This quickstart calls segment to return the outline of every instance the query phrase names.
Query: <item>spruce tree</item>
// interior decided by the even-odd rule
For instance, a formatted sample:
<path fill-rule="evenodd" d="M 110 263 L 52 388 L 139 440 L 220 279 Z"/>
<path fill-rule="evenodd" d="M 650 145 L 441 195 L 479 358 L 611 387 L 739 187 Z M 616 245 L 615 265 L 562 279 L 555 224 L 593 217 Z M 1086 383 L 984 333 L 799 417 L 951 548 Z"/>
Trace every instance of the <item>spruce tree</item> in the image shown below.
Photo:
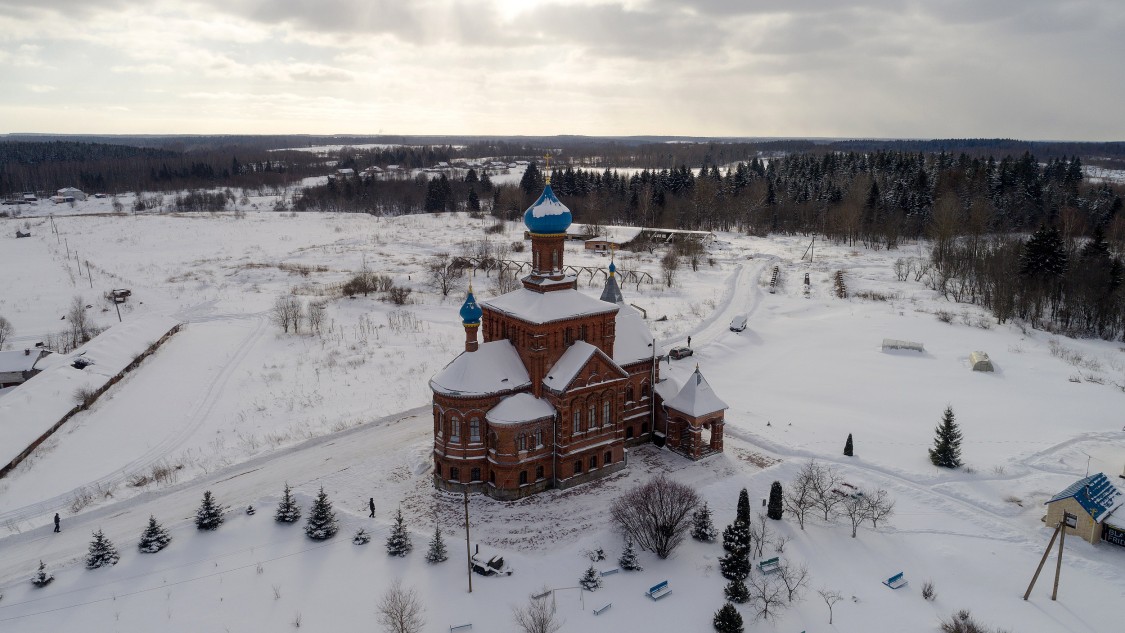
<path fill-rule="evenodd" d="M 960 449 L 962 438 L 961 432 L 955 420 L 953 411 L 951 407 L 947 407 L 943 415 L 942 422 L 936 427 L 935 432 L 934 448 L 929 450 L 929 455 L 932 463 L 936 466 L 947 468 L 956 468 L 962 465 L 960 457 Z"/>
<path fill-rule="evenodd" d="M 602 586 L 602 581 L 600 576 L 596 569 L 591 565 L 582 576 L 580 580 L 580 585 L 585 589 L 589 591 L 595 591 Z"/>
<path fill-rule="evenodd" d="M 210 491 L 205 491 L 201 504 L 197 511 L 195 521 L 196 527 L 200 530 L 215 530 L 223 523 L 224 519 L 221 506 L 215 501 Z"/>
<path fill-rule="evenodd" d="M 737 506 L 736 517 L 736 521 L 741 521 L 748 526 L 751 522 L 750 507 L 747 489 L 743 488 L 740 492 Z"/>
<path fill-rule="evenodd" d="M 386 547 L 388 554 L 392 556 L 405 557 L 412 549 L 412 544 L 402 516 L 401 507 L 396 512 L 395 522 L 389 535 L 386 542 Z"/>
<path fill-rule="evenodd" d="M 446 561 L 448 557 L 447 552 L 439 525 L 435 524 L 435 533 L 429 544 L 429 549 L 426 556 L 426 562 L 434 564 Z"/>
<path fill-rule="evenodd" d="M 153 515 L 150 515 L 150 520 L 147 528 L 143 531 L 138 544 L 139 550 L 143 553 L 156 553 L 163 549 L 169 544 L 171 537 L 167 530 L 158 523 Z"/>
<path fill-rule="evenodd" d="M 291 493 L 291 488 L 286 482 L 282 499 L 279 503 L 275 516 L 275 520 L 279 522 L 293 523 L 299 520 L 301 516 L 301 512 L 300 508 L 296 503 Z"/>
<path fill-rule="evenodd" d="M 42 560 L 41 559 L 37 572 L 31 579 L 32 584 L 37 587 L 42 587 L 52 582 L 54 578 L 52 574 L 48 573 Z"/>
<path fill-rule="evenodd" d="M 780 520 L 783 515 L 783 493 L 782 484 L 778 481 L 774 481 L 771 486 L 770 494 L 767 507 L 767 517 L 774 520 Z"/>
<path fill-rule="evenodd" d="M 747 550 L 729 552 L 719 558 L 719 566 L 721 575 L 729 580 L 743 580 L 749 576 L 751 568 L 748 556 L 749 552 Z"/>
<path fill-rule="evenodd" d="M 845 445 L 843 454 L 850 457 L 853 456 L 853 439 L 852 434 L 849 433 Z"/>
<path fill-rule="evenodd" d="M 90 544 L 88 553 L 86 559 L 86 565 L 87 569 L 96 569 L 105 566 L 111 566 L 116 564 L 119 560 L 120 556 L 110 540 L 106 537 L 101 529 L 93 533 L 93 539 Z"/>
<path fill-rule="evenodd" d="M 691 535 L 694 539 L 705 542 L 713 542 L 716 537 L 716 532 L 708 505 L 705 501 L 702 508 L 693 513 L 693 526 L 691 531 Z"/>
<path fill-rule="evenodd" d="M 728 602 L 715 613 L 713 620 L 713 625 L 716 631 L 720 633 L 743 633 L 744 630 L 742 617 L 732 603 Z"/>
<path fill-rule="evenodd" d="M 307 536 L 315 540 L 325 540 L 335 535 L 338 529 L 337 522 L 332 506 L 323 487 L 321 487 L 313 505 L 306 523 L 305 532 Z"/>
<path fill-rule="evenodd" d="M 751 537 L 749 528 L 749 524 L 737 520 L 725 528 L 723 534 L 723 547 L 725 551 L 732 552 L 749 551 L 751 543 Z"/>
<path fill-rule="evenodd" d="M 357 545 L 365 545 L 369 543 L 371 539 L 370 535 L 365 529 L 361 528 L 356 532 L 353 538 L 353 543 Z"/>
<path fill-rule="evenodd" d="M 637 559 L 634 543 L 630 540 L 626 542 L 624 550 L 618 560 L 618 564 L 620 568 L 629 571 L 643 571 L 643 568 Z"/>
<path fill-rule="evenodd" d="M 743 580 L 739 578 L 734 578 L 724 587 L 724 594 L 729 601 L 734 603 L 741 604 L 746 603 L 750 597 L 749 591 Z"/>

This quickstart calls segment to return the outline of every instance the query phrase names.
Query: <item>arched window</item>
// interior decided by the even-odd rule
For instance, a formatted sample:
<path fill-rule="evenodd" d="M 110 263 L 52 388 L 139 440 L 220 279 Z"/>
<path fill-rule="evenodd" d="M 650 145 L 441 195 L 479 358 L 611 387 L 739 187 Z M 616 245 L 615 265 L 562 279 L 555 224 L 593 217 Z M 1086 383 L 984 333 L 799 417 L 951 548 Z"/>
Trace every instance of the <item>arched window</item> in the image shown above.
<path fill-rule="evenodd" d="M 588 425 L 591 429 L 597 427 L 596 408 L 595 403 L 591 401 L 588 406 L 587 413 Z"/>
<path fill-rule="evenodd" d="M 646 382 L 642 384 L 641 397 L 643 399 L 650 397 L 650 385 Z"/>
<path fill-rule="evenodd" d="M 543 446 L 543 433 L 542 429 L 537 429 L 535 432 L 535 445 L 537 448 Z"/>
<path fill-rule="evenodd" d="M 634 389 L 632 385 L 627 385 L 625 393 L 625 398 L 626 402 L 630 402 L 634 401 L 634 393 L 635 395 Z"/>
<path fill-rule="evenodd" d="M 517 451 L 527 451 L 527 438 L 525 434 L 522 433 L 517 436 Z"/>
<path fill-rule="evenodd" d="M 450 467 L 450 473 L 449 477 L 450 481 L 459 482 L 460 478 L 459 477 L 459 468 L 455 467 Z"/>
<path fill-rule="evenodd" d="M 603 414 L 602 421 L 603 425 L 607 425 L 611 424 L 611 404 L 608 399 L 603 402 Z"/>
<path fill-rule="evenodd" d="M 460 419 L 454 414 L 450 419 L 450 441 L 453 443 L 460 443 Z"/>
<path fill-rule="evenodd" d="M 479 418 L 475 417 L 470 420 L 470 442 L 480 442 L 481 437 L 480 434 L 480 423 Z"/>
<path fill-rule="evenodd" d="M 573 432 L 577 433 L 581 432 L 581 414 L 580 410 L 577 406 L 573 412 Z"/>
<path fill-rule="evenodd" d="M 613 462 L 612 455 L 612 451 L 608 451 L 604 453 L 603 465 L 609 465 Z"/>

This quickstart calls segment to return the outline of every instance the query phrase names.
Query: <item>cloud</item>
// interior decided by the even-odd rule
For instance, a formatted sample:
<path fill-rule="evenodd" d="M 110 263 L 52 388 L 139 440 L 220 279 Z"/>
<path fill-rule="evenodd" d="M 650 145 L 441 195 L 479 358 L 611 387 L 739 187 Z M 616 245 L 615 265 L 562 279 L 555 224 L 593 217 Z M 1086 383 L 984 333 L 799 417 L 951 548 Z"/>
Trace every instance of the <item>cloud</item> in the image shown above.
<path fill-rule="evenodd" d="M 40 94 L 49 93 L 58 89 L 55 86 L 38 84 L 28 84 L 27 89 L 34 93 Z"/>

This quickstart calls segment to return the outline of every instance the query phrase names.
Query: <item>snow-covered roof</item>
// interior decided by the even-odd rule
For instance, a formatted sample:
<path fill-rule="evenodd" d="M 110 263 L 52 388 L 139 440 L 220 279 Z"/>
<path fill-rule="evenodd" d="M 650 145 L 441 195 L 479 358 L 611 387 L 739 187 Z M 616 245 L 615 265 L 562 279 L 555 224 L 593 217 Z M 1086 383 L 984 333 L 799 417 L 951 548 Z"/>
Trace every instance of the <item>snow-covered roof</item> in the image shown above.
<path fill-rule="evenodd" d="M 616 334 L 614 342 L 614 361 L 619 365 L 624 365 L 644 360 L 650 360 L 653 355 L 653 338 L 650 330 L 639 312 L 630 306 L 626 305 L 621 305 L 616 316 Z"/>
<path fill-rule="evenodd" d="M 675 397 L 665 403 L 665 407 L 684 413 L 693 417 L 698 417 L 727 409 L 728 405 L 716 396 L 712 388 L 702 375 L 697 367 L 695 371 L 688 379 L 684 386 Z"/>
<path fill-rule="evenodd" d="M 72 187 L 66 187 L 57 190 L 57 195 L 72 195 L 76 193 L 84 193 L 80 189 Z"/>
<path fill-rule="evenodd" d="M 530 378 L 514 346 L 507 339 L 482 343 L 475 352 L 464 352 L 459 355 L 431 379 L 431 387 L 438 393 L 457 396 L 474 396 L 500 393 L 519 389 L 530 385 Z"/>
<path fill-rule="evenodd" d="M 556 413 L 553 406 L 545 400 L 538 398 L 528 393 L 520 393 L 508 397 L 504 399 L 485 415 L 490 424 L 498 425 L 513 424 L 532 421 L 550 417 Z"/>
<path fill-rule="evenodd" d="M 21 349 L 19 350 L 0 351 L 0 373 L 12 373 L 29 371 L 35 368 L 36 363 L 42 355 L 49 353 L 44 350 L 38 349 L 34 349 L 29 352 Z"/>
<path fill-rule="evenodd" d="M 1067 498 L 1073 497 L 1079 504 L 1094 520 L 1099 522 L 1111 514 L 1116 509 L 1125 504 L 1125 496 L 1104 473 L 1098 473 L 1079 480 L 1049 500 L 1047 504 Z"/>
<path fill-rule="evenodd" d="M 577 341 L 567 349 L 551 369 L 543 380 L 545 385 L 557 391 L 561 391 L 565 389 L 581 369 L 598 350 L 595 346 L 584 341 Z"/>
<path fill-rule="evenodd" d="M 523 288 L 516 290 L 483 302 L 484 306 L 531 323 L 542 324 L 577 317 L 612 312 L 618 310 L 618 306 L 587 296 L 573 289 L 561 290 L 539 293 Z"/>

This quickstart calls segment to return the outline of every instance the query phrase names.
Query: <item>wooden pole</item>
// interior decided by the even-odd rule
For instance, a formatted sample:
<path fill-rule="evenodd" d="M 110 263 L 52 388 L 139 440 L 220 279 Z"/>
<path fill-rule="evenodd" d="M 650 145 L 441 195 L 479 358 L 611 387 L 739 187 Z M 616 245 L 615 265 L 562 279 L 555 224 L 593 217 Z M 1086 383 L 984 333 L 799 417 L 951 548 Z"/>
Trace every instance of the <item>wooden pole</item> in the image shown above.
<path fill-rule="evenodd" d="M 92 290 L 92 273 L 90 268 L 90 264 L 88 260 L 86 260 L 88 276 L 89 278 L 90 287 Z"/>
<path fill-rule="evenodd" d="M 1023 597 L 1026 602 L 1040 574 L 1063 524 L 1063 522 L 1060 522 L 1053 534 L 1047 546 L 1030 583 Z"/>
<path fill-rule="evenodd" d="M 115 298 L 114 303 L 117 313 L 117 315 L 119 319 L 119 323 L 123 321 L 122 320 L 119 305 L 120 305 Z M 318 375 L 318 380 L 319 378 L 319 373 Z"/>
<path fill-rule="evenodd" d="M 468 588 L 468 592 L 472 594 L 472 565 L 470 539 L 469 528 L 469 497 L 467 488 L 463 490 L 464 497 L 465 519 L 466 551 L 467 558 Z"/>
<path fill-rule="evenodd" d="M 1061 572 L 1061 568 L 1067 523 L 1068 518 L 1073 515 L 1064 512 L 1064 516 L 1061 529 L 1061 535 L 1059 542 L 1058 556 L 1051 600 L 1056 600 Z"/>

